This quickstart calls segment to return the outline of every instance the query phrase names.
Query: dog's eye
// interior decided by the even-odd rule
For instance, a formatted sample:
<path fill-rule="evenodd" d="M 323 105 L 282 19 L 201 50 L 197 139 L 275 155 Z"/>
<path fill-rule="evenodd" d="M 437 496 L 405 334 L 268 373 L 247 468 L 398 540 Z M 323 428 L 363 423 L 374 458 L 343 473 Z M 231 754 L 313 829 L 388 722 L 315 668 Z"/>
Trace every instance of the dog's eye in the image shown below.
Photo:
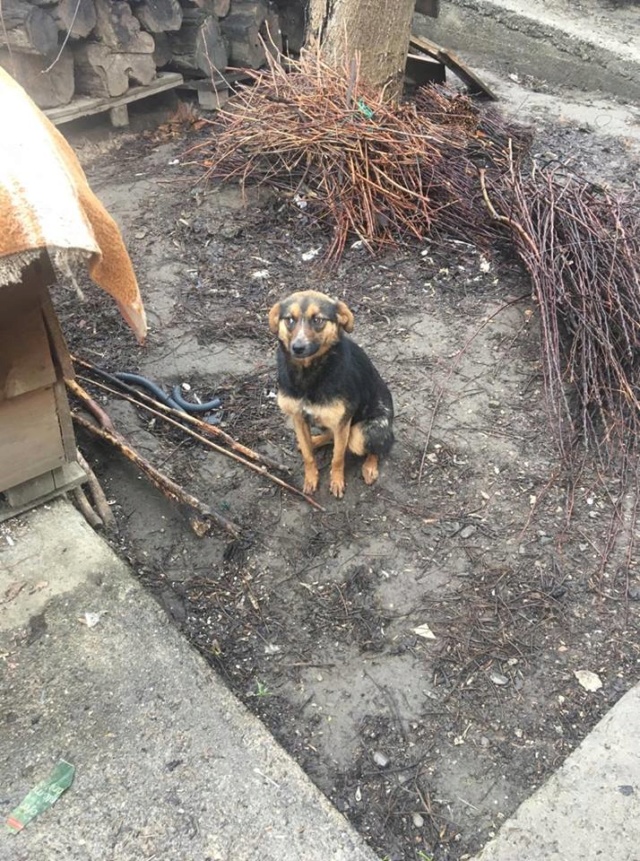
<path fill-rule="evenodd" d="M 291 329 L 295 326 L 296 320 L 293 316 L 290 315 L 284 318 L 285 325 L 288 327 L 287 328 Z"/>
<path fill-rule="evenodd" d="M 325 320 L 327 319 L 319 315 L 315 315 L 311 320 L 312 326 L 316 329 L 322 329 L 327 321 Z"/>

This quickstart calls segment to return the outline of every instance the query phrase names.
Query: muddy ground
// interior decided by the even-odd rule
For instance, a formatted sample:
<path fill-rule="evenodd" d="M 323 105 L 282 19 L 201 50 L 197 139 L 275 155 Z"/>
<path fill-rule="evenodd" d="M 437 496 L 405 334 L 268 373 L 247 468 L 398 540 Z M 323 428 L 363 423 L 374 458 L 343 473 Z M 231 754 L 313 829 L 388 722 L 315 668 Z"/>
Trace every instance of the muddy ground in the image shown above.
<path fill-rule="evenodd" d="M 338 271 L 326 272 L 305 254 L 326 248 L 327 238 L 297 209 L 263 193 L 204 187 L 181 155 L 204 131 L 164 124 L 170 105 L 157 102 L 137 110 L 132 131 L 114 133 L 102 121 L 68 130 L 94 188 L 122 226 L 139 278 L 150 322 L 149 344 L 139 349 L 109 298 L 87 285 L 82 303 L 73 289 L 60 287 L 55 298 L 72 351 L 110 370 L 140 371 L 166 387 L 187 382 L 200 397 L 221 396 L 223 427 L 241 441 L 287 463 L 298 486 L 303 475 L 292 432 L 275 406 L 274 344 L 265 321 L 270 304 L 295 289 L 314 288 L 345 298 L 356 316 L 355 338 L 367 348 L 394 394 L 397 442 L 374 487 L 365 486 L 355 462 L 348 467 L 346 496 L 338 501 L 328 491 L 328 452 L 322 453 L 321 511 L 110 396 L 103 403 L 118 427 L 144 455 L 193 493 L 243 527 L 240 541 L 216 532 L 200 540 L 191 532 L 183 515 L 114 451 L 80 434 L 80 441 L 112 501 L 120 532 L 112 539 L 188 638 L 384 859 L 460 859 L 478 849 L 565 758 L 609 707 L 640 677 L 639 582 L 625 554 L 630 538 L 624 527 L 613 550 L 609 547 L 612 502 L 620 492 L 619 482 L 588 468 L 570 478 L 563 472 L 552 442 L 543 397 L 536 318 L 527 278 L 516 262 L 455 242 L 410 247 L 373 259 L 360 248 L 349 249 Z M 586 173 L 627 181 L 638 156 L 636 142 L 542 114 L 535 146 L 540 156 L 570 158 Z M 573 674 L 582 669 L 598 674 L 603 687 L 589 693 Z"/>

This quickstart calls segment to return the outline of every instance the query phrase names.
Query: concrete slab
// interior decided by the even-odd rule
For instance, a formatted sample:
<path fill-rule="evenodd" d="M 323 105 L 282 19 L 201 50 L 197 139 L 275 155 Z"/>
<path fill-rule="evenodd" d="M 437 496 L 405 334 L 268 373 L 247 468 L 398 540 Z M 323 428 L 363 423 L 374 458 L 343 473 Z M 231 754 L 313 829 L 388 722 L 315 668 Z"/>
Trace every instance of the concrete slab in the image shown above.
<path fill-rule="evenodd" d="M 477 73 L 486 68 L 564 87 L 605 93 L 629 102 L 640 100 L 640 14 L 637 8 L 564 0 L 442 0 L 438 19 L 415 15 L 414 31 L 452 50 L 470 63 Z"/>
<path fill-rule="evenodd" d="M 495 839 L 489 843 L 475 861 L 577 861 L 594 861 L 611 858 L 617 861 L 638 861 L 640 857 L 640 747 L 637 740 L 640 727 L 640 686 L 630 690 L 598 724 L 558 771 L 530 798 L 522 804 L 516 812 L 503 826 Z"/>
<path fill-rule="evenodd" d="M 12 545 L 3 540 L 0 556 L 0 811 L 5 817 L 61 758 L 76 765 L 75 783 L 55 804 L 18 834 L 0 833 L 0 857 L 5 861 L 141 861 L 152 858 L 167 861 L 303 861 L 376 861 L 372 852 L 271 737 L 261 723 L 246 711 L 168 621 L 151 597 L 140 588 L 126 566 L 68 503 L 61 500 L 11 523 Z M 100 614 L 95 628 L 83 623 L 86 613 Z"/>

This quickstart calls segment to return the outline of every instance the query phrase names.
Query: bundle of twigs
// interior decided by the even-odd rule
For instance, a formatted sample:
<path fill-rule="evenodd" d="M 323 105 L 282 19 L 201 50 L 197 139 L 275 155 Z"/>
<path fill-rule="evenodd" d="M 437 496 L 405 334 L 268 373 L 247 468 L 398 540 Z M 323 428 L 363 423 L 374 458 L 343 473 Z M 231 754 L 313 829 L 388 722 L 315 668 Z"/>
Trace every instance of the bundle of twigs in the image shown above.
<path fill-rule="evenodd" d="M 410 238 L 421 240 L 435 229 L 483 243 L 491 241 L 496 234 L 482 202 L 475 163 L 479 156 L 485 164 L 503 156 L 508 138 L 515 132 L 496 116 L 485 121 L 469 99 L 441 88 L 424 91 L 416 104 L 393 104 L 360 80 L 357 59 L 344 68 L 334 68 L 324 63 L 318 54 L 307 52 L 286 71 L 277 59 L 271 58 L 266 71 L 251 72 L 251 85 L 240 88 L 229 109 L 219 112 L 220 128 L 195 150 L 206 166 L 209 178 L 268 184 L 295 197 L 309 214 L 330 227 L 333 236 L 326 258 L 334 262 L 340 258 L 349 236 L 360 239 L 372 250 Z M 516 137 L 522 142 L 527 137 L 521 131 Z"/>
<path fill-rule="evenodd" d="M 576 440 L 595 447 L 606 457 L 637 453 L 640 436 L 640 200 L 632 201 L 560 170 L 533 168 L 525 173 L 516 159 L 511 155 L 509 169 L 501 184 L 484 185 L 485 199 L 495 219 L 507 227 L 516 250 L 530 274 L 539 309 L 542 341 L 542 363 L 555 434 L 562 453 L 569 460 Z"/>

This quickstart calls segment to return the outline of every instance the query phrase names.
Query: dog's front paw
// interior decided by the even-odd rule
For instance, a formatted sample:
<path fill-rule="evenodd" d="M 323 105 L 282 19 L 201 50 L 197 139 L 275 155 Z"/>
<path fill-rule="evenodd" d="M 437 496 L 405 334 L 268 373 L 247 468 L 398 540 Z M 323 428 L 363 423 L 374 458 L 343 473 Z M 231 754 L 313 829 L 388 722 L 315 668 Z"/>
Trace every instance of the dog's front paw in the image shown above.
<path fill-rule="evenodd" d="M 306 469 L 305 472 L 303 490 L 305 494 L 313 494 L 317 490 L 319 478 L 319 474 L 317 469 Z"/>
<path fill-rule="evenodd" d="M 338 498 L 342 498 L 344 496 L 345 484 L 344 475 L 332 474 L 330 484 L 330 492 Z"/>

